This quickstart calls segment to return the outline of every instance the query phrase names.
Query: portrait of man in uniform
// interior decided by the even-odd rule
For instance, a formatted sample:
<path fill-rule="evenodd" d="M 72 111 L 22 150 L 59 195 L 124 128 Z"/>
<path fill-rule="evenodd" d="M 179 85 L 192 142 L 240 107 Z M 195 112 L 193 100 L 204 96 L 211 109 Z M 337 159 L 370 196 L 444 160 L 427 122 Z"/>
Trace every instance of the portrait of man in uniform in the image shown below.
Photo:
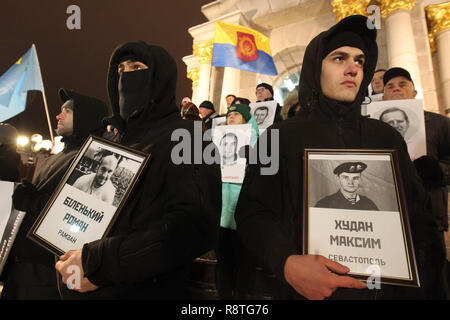
<path fill-rule="evenodd" d="M 358 193 L 359 188 L 362 186 L 362 173 L 368 166 L 362 162 L 345 162 L 336 167 L 333 172 L 340 187 L 338 191 L 321 199 L 316 203 L 315 207 L 326 208 L 362 210 L 373 210 L 377 211 L 379 210 L 375 203 L 367 197 Z"/>

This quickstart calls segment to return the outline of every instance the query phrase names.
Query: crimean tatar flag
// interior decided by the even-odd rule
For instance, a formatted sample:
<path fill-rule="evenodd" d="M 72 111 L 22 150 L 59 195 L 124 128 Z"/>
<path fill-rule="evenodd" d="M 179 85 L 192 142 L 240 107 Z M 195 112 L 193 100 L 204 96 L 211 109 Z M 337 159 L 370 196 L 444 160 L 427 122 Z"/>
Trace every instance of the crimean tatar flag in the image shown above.
<path fill-rule="evenodd" d="M 246 27 L 225 23 L 220 21 L 216 21 L 215 26 L 215 32 L 212 57 L 212 66 L 229 67 L 235 68 L 251 72 L 270 75 L 277 75 L 277 71 L 271 55 L 270 44 L 270 39 L 259 32 Z"/>
<path fill-rule="evenodd" d="M 34 43 L 31 48 L 12 66 L 0 77 L 0 123 L 11 118 L 24 111 L 26 106 L 27 90 L 35 90 L 44 91 L 40 69 L 36 51 Z"/>

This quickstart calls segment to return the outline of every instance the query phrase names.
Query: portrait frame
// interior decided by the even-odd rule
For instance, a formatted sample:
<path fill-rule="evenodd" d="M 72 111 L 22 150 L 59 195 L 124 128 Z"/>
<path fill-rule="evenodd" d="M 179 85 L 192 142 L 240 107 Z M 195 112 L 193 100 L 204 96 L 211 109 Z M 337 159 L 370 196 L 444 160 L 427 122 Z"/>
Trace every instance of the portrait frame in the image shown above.
<path fill-rule="evenodd" d="M 27 234 L 28 237 L 55 255 L 59 256 L 70 250 L 81 249 L 85 243 L 101 239 L 108 235 L 118 218 L 131 193 L 135 188 L 149 162 L 150 154 L 145 153 L 96 136 L 90 135 L 86 140 L 42 211 Z M 112 201 L 102 198 L 101 193 L 97 194 L 92 191 L 92 186 L 99 184 L 99 180 L 104 183 L 95 190 L 106 188 L 106 183 L 115 187 Z M 99 172 L 105 168 L 101 166 L 104 159 L 109 157 L 108 161 L 116 166 L 107 179 Z M 91 188 L 89 192 L 74 184 L 82 177 L 86 180 L 92 179 Z M 86 163 L 87 158 L 91 160 L 90 168 L 97 168 L 97 173 L 93 172 L 80 175 L 80 170 Z M 73 178 L 78 175 L 77 179 Z"/>
<path fill-rule="evenodd" d="M 420 287 L 420 283 L 402 179 L 396 150 L 304 149 L 303 187 L 303 254 L 319 254 L 344 265 L 350 268 L 348 275 L 360 280 L 374 280 L 384 284 L 415 287 Z M 352 190 L 357 196 L 356 209 L 348 207 L 348 203 L 338 204 L 338 196 L 350 190 L 343 182 L 335 194 L 326 196 L 315 203 L 310 200 L 314 197 L 314 190 L 323 189 L 327 187 L 322 178 L 317 180 L 315 170 L 327 177 L 333 176 L 336 181 L 340 181 L 341 173 L 354 172 L 353 176 L 359 177 L 358 184 L 351 184 Z M 378 194 L 384 192 L 383 198 L 397 204 L 386 208 L 381 208 L 386 201 L 378 202 L 378 205 L 364 207 L 365 201 L 375 203 L 366 197 L 358 194 L 360 180 L 363 182 L 377 176 L 388 186 L 392 184 L 391 188 L 375 188 Z M 370 175 L 367 168 L 372 168 Z M 371 182 L 376 185 L 377 179 Z"/>

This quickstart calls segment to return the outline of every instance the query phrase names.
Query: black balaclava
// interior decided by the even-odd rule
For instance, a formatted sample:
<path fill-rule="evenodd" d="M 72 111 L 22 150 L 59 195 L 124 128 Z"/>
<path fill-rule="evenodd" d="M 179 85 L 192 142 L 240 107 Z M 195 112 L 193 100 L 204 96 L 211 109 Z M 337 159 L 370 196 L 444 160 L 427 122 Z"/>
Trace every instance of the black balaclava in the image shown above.
<path fill-rule="evenodd" d="M 123 120 L 127 121 L 130 116 L 137 111 L 143 108 L 149 104 L 149 96 L 146 90 L 148 86 L 149 73 L 149 69 L 144 69 L 131 72 L 123 72 L 120 77 L 118 85 L 119 99 L 119 103 L 120 115 Z"/>
<path fill-rule="evenodd" d="M 376 42 L 376 28 L 370 29 L 367 26 L 367 18 L 361 15 L 355 15 L 345 18 L 328 30 L 321 33 L 312 40 L 308 45 L 305 52 L 299 83 L 299 101 L 302 115 L 308 114 L 318 109 L 333 117 L 337 115 L 345 117 L 350 117 L 361 113 L 361 105 L 364 100 L 367 87 L 372 79 L 377 62 L 378 52 L 378 48 Z M 366 57 L 363 70 L 364 76 L 357 94 L 354 101 L 350 103 L 345 103 L 331 99 L 323 95 L 320 82 L 322 65 L 322 60 L 332 51 L 343 46 L 351 46 L 358 47 L 365 53 Z"/>
<path fill-rule="evenodd" d="M 109 67 L 107 83 L 107 87 L 110 101 L 113 111 L 113 117 L 105 119 L 105 123 L 111 124 L 122 134 L 126 129 L 129 133 L 131 128 L 138 129 L 148 128 L 151 121 L 158 121 L 170 115 L 179 115 L 179 111 L 175 101 L 177 73 L 176 64 L 171 55 L 164 49 L 158 46 L 150 45 L 142 41 L 136 42 L 129 42 L 116 48 L 111 57 Z M 118 65 L 122 62 L 128 60 L 138 61 L 143 63 L 149 68 L 131 72 L 123 72 L 121 77 L 118 74 Z M 133 130 L 134 134 L 140 130 Z"/>

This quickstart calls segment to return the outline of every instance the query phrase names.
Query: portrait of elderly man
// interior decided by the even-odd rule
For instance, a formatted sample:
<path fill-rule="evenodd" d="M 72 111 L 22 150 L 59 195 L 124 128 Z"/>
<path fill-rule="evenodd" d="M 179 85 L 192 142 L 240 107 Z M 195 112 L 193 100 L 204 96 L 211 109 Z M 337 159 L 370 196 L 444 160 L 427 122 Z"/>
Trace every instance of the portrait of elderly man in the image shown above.
<path fill-rule="evenodd" d="M 404 139 L 409 127 L 409 119 L 407 113 L 403 110 L 396 107 L 392 107 L 394 108 L 389 108 L 383 111 L 381 114 L 379 119 L 384 122 L 387 123 L 397 130 L 402 136 Z"/>
<path fill-rule="evenodd" d="M 73 186 L 82 191 L 93 195 L 97 198 L 112 205 L 116 191 L 116 189 L 110 179 L 112 175 L 122 159 L 117 157 L 111 153 L 105 153 L 101 159 L 96 172 L 84 175 L 80 177 L 74 182 Z"/>
<path fill-rule="evenodd" d="M 336 167 L 333 172 L 335 175 L 340 187 L 336 193 L 327 196 L 323 198 L 316 203 L 315 207 L 326 208 L 344 209 L 363 210 L 379 210 L 373 201 L 366 197 L 358 193 L 358 190 L 362 184 L 361 174 L 368 166 L 362 162 L 345 162 Z"/>
<path fill-rule="evenodd" d="M 222 150 L 222 162 L 221 160 L 222 165 L 233 165 L 237 163 L 238 156 L 237 154 L 238 142 L 238 138 L 236 134 L 231 132 L 228 132 L 222 137 L 220 141 L 220 145 Z"/>

